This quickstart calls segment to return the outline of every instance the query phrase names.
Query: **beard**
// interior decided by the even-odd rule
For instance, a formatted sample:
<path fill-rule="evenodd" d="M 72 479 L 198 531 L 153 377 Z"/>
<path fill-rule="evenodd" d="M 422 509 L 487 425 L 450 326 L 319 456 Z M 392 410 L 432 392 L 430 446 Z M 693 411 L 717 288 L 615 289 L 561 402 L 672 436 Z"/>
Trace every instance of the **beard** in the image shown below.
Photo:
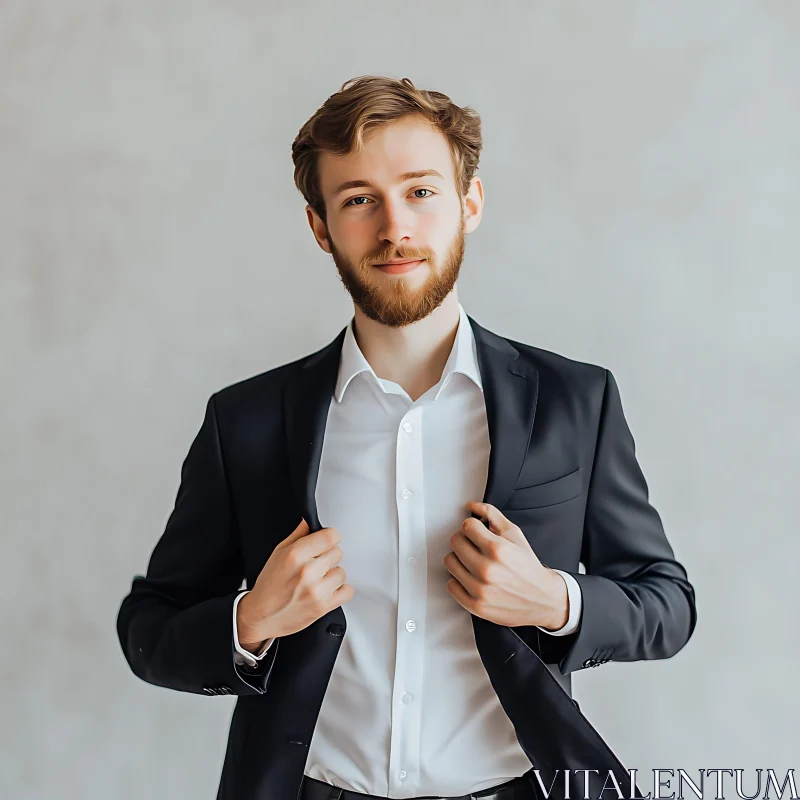
<path fill-rule="evenodd" d="M 436 263 L 435 255 L 432 251 L 416 250 L 385 251 L 365 257 L 360 263 L 353 263 L 339 251 L 328 233 L 329 246 L 341 280 L 353 301 L 368 318 L 392 328 L 400 328 L 423 319 L 437 309 L 452 290 L 457 280 L 465 251 L 465 220 L 461 216 L 459 229 L 448 247 L 440 265 Z M 404 275 L 384 277 L 374 275 L 378 268 L 373 264 L 386 262 L 393 259 L 426 259 L 431 272 L 420 287 L 411 288 Z"/>

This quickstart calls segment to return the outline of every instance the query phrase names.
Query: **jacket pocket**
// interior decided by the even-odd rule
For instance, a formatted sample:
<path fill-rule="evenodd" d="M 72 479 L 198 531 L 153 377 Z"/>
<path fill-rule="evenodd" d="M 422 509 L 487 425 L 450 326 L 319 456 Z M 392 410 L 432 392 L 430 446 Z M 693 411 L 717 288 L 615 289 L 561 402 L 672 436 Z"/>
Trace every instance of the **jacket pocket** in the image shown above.
<path fill-rule="evenodd" d="M 525 487 L 517 487 L 503 507 L 510 510 L 540 507 L 557 504 L 571 499 L 583 493 L 583 480 L 582 471 L 579 467 L 573 471 L 563 476 L 547 482 Z"/>

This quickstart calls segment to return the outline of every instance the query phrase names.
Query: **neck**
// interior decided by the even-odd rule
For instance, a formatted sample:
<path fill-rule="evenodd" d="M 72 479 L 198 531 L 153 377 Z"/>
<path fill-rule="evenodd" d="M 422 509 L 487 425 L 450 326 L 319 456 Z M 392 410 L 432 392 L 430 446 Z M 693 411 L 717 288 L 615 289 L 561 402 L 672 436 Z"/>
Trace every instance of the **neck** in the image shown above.
<path fill-rule="evenodd" d="M 354 310 L 354 334 L 360 350 L 378 377 L 399 384 L 414 401 L 439 381 L 454 343 L 459 322 L 458 298 L 455 287 L 436 310 L 423 319 L 401 328 L 392 328 L 370 319 L 355 305 Z"/>

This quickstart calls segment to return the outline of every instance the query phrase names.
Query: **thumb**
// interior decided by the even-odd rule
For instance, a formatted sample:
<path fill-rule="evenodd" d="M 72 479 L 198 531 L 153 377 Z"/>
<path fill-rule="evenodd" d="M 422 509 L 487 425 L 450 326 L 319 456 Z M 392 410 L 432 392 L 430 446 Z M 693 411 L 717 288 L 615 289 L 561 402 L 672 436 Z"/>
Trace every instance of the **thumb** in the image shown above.
<path fill-rule="evenodd" d="M 276 546 L 276 550 L 287 546 L 303 536 L 308 535 L 310 528 L 305 519 L 301 517 L 301 521 L 291 534 Z"/>
<path fill-rule="evenodd" d="M 471 503 L 472 516 L 478 517 L 491 532 L 501 537 L 520 544 L 522 539 L 527 541 L 519 528 L 515 525 L 498 509 L 492 504 L 482 503 Z"/>

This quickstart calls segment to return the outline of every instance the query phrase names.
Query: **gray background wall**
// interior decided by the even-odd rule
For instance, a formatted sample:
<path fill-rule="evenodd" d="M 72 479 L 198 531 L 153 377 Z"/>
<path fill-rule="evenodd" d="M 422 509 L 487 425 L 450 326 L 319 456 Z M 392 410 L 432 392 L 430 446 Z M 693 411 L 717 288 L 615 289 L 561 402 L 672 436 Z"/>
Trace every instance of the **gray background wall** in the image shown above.
<path fill-rule="evenodd" d="M 798 600 L 794 571 L 799 549 L 794 503 L 800 435 L 797 217 L 800 213 L 800 4 L 795 2 L 413 3 L 135 2 L 4 0 L 0 4 L 0 399 L 2 503 L 0 790 L 8 798 L 211 798 L 215 794 L 234 698 L 181 694 L 146 685 L 129 673 L 116 638 L 115 614 L 134 574 L 143 571 L 172 507 L 182 462 L 212 391 L 323 346 L 346 324 L 353 309 L 330 260 L 314 243 L 293 179 L 289 145 L 303 121 L 348 78 L 371 72 L 409 78 L 481 112 L 486 143 L 480 169 L 487 199 L 481 227 L 471 236 L 458 290 L 467 312 L 494 331 L 614 370 L 643 468 L 671 541 L 697 589 L 699 626 L 689 645 L 671 661 L 608 665 L 575 676 L 575 697 L 627 765 L 648 773 L 652 768 L 798 768 Z"/>

